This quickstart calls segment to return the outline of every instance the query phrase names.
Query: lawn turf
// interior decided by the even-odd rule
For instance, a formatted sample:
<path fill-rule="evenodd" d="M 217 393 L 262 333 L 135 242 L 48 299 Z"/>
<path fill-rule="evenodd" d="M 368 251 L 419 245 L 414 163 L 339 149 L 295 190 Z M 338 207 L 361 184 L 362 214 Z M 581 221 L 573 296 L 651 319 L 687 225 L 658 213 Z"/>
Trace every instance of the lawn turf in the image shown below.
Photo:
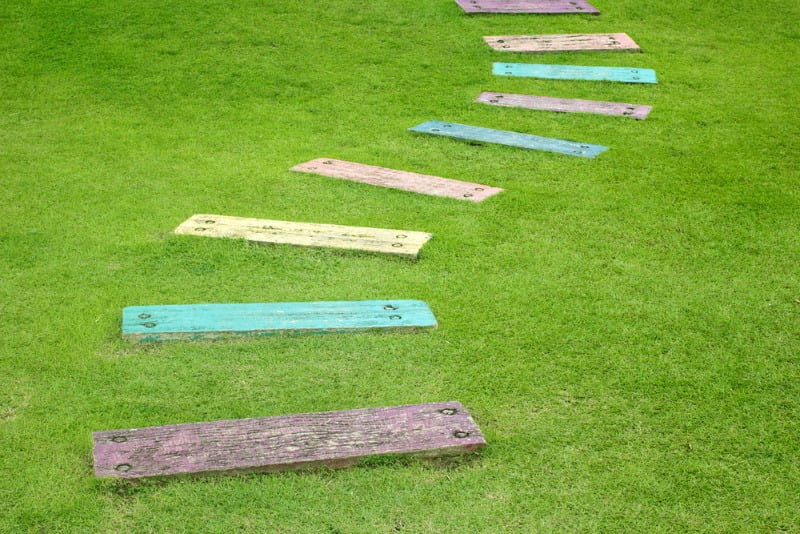
<path fill-rule="evenodd" d="M 0 313 L 0 532 L 416 532 L 691 531 L 800 532 L 800 423 L 800 190 L 798 184 L 800 6 L 786 2 L 593 1 L 601 16 L 465 16 L 452 0 L 192 1 L 7 1 L 0 4 Z M 90 433 L 97 430 L 459 399 L 470 410 L 490 444 L 478 454 L 439 463 L 403 458 L 375 460 L 349 470 L 126 483 L 94 480 Z M 407 298 L 427 300 L 440 322 L 439 330 L 421 334 L 326 335 L 135 346 L 120 339 L 120 311 L 126 305 L 374 299 Z M 416 262 L 371 254 L 172 236 L 170 231 L 193 212 L 427 231 L 435 235 Z M 289 172 L 290 166 L 317 157 L 330 157 L 500 186 L 507 191 L 478 205 Z M 595 160 L 415 135 L 405 129 L 431 118 L 610 146 Z M 489 50 L 482 35 L 627 32 L 644 53 L 503 54 Z M 471 102 L 483 89 L 654 105 L 646 120 L 492 107 Z M 492 61 L 643 67 L 657 70 L 658 86 L 493 77 Z"/>

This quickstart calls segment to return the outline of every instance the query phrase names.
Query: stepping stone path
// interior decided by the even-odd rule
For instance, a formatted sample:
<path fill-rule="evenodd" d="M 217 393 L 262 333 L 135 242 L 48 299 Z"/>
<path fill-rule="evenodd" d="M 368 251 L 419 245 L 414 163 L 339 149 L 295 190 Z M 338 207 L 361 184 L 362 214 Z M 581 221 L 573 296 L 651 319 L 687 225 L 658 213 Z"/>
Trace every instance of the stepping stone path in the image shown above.
<path fill-rule="evenodd" d="M 136 306 L 126 307 L 123 311 L 122 326 L 123 338 L 131 341 L 144 342 L 175 340 L 196 340 L 215 339 L 224 337 L 272 335 L 282 333 L 311 333 L 350 332 L 362 330 L 411 330 L 437 327 L 436 319 L 426 303 L 413 300 L 373 300 L 369 301 L 271 303 Z"/>
<path fill-rule="evenodd" d="M 317 466 L 341 467 L 353 464 L 366 457 L 393 454 L 433 456 L 468 452 L 486 445 L 482 433 L 464 407 L 456 402 L 436 403 L 161 426 L 93 432 L 95 473 L 97 477 L 136 478 L 283 470 Z M 123 337 L 133 341 L 193 340 L 232 336 L 257 336 L 288 332 L 338 332 L 371 329 L 435 328 L 436 320 L 426 303 L 413 300 L 136 306 L 123 309 Z M 244 239 L 259 242 L 365 250 L 417 258 L 420 248 L 432 237 L 429 233 L 200 214 L 193 216 L 174 230 L 178 234 Z M 295 166 L 293 170 L 420 193 L 477 202 L 501 192 L 500 188 L 337 160 L 320 158 Z M 409 129 L 417 132 L 593 158 L 608 147 L 439 121 L 430 121 Z M 484 37 L 487 43 L 497 51 L 534 52 L 640 50 L 626 34 L 559 34 L 548 35 Z M 494 63 L 493 74 L 504 76 L 656 83 L 655 72 L 649 69 L 503 63 Z M 485 92 L 476 101 L 494 105 L 567 112 L 588 112 L 644 119 L 651 107 L 619 103 Z M 466 13 L 599 13 L 584 0 L 455 0 Z"/>

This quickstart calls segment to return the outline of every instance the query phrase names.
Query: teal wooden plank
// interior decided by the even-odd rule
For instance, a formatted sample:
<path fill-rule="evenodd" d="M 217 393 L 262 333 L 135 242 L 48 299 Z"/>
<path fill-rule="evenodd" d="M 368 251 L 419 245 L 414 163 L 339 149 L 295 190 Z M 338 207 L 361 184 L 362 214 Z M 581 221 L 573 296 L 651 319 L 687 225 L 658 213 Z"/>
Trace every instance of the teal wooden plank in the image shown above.
<path fill-rule="evenodd" d="M 656 84 L 657 80 L 655 71 L 651 69 L 615 67 L 581 66 L 538 64 L 504 63 L 496 62 L 493 66 L 493 75 L 527 77 L 550 79 L 585 80 Z"/>
<path fill-rule="evenodd" d="M 122 334 L 125 339 L 142 342 L 161 341 L 176 339 L 209 339 L 241 335 L 270 335 L 278 333 L 321 332 L 338 332 L 377 329 L 401 329 L 432 328 L 437 326 L 436 319 L 425 302 L 414 300 L 372 300 L 368 301 L 345 301 L 231 304 L 207 304 L 136 306 L 123 308 Z"/>
<path fill-rule="evenodd" d="M 498 144 L 536 150 L 540 150 L 576 156 L 592 158 L 605 151 L 608 147 L 520 133 L 439 121 L 429 121 L 408 129 L 415 132 L 444 136 L 473 141 Z"/>

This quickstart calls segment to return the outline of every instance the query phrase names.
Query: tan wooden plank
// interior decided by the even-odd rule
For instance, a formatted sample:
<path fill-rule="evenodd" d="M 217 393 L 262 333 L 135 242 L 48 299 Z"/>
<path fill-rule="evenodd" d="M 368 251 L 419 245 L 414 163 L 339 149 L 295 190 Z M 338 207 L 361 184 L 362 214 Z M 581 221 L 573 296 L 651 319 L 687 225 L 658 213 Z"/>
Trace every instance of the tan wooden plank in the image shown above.
<path fill-rule="evenodd" d="M 398 170 L 328 158 L 320 158 L 294 166 L 291 170 L 299 172 L 305 172 L 323 175 L 329 177 L 350 180 L 362 183 L 413 192 L 475 202 L 479 202 L 502 191 L 502 188 Z"/>
<path fill-rule="evenodd" d="M 425 404 L 220 421 L 93 432 L 95 473 L 97 477 L 135 478 L 256 472 L 269 472 L 320 466 L 345 467 L 371 456 L 407 454 L 429 457 L 464 453 L 483 447 L 486 442 L 479 428 L 465 408 L 456 401 Z"/>
<path fill-rule="evenodd" d="M 421 248 L 433 235 L 425 232 L 334 225 L 330 224 L 307 223 L 206 214 L 197 214 L 182 223 L 174 230 L 174 234 L 224 238 L 238 238 L 261 243 L 280 244 L 360 250 L 417 258 Z"/>
<path fill-rule="evenodd" d="M 640 47 L 625 33 L 604 34 L 554 34 L 499 36 L 487 36 L 483 38 L 491 48 L 499 51 L 514 52 L 526 52 L 539 53 L 573 51 L 640 51 Z"/>

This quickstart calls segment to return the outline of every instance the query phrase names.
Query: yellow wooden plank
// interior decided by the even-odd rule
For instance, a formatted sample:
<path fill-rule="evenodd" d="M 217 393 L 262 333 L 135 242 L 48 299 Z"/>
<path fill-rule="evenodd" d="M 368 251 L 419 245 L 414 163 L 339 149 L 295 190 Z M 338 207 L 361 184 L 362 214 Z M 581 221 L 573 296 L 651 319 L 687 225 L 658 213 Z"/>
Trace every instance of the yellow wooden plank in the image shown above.
<path fill-rule="evenodd" d="M 237 238 L 264 243 L 361 250 L 417 258 L 421 248 L 431 238 L 432 234 L 414 231 L 371 228 L 285 221 L 206 214 L 197 214 L 182 223 L 174 230 L 174 234 L 224 238 Z"/>

